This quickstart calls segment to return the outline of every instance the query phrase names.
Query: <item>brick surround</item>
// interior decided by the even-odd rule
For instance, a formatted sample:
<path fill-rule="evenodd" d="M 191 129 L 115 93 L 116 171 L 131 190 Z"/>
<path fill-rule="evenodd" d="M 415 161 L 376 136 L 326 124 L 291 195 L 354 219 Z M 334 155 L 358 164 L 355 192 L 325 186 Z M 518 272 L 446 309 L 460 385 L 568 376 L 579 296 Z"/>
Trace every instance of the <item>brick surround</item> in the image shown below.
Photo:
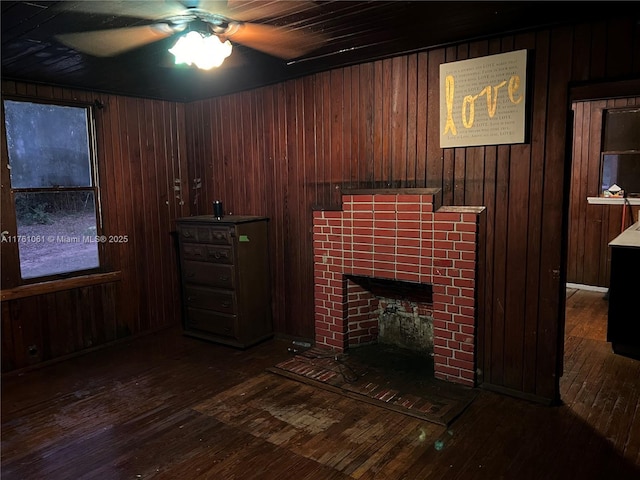
<path fill-rule="evenodd" d="M 476 289 L 478 231 L 484 207 L 437 207 L 438 189 L 401 189 L 376 191 L 351 191 L 342 196 L 343 208 L 339 211 L 313 211 L 315 300 L 315 345 L 342 352 L 368 334 L 367 328 L 375 328 L 370 319 L 357 317 L 360 307 L 369 308 L 370 300 L 351 285 L 348 276 L 360 276 L 431 284 L 433 295 L 434 359 L 436 378 L 473 386 L 476 380 L 475 365 Z M 354 328 L 364 324 L 366 328 Z"/>

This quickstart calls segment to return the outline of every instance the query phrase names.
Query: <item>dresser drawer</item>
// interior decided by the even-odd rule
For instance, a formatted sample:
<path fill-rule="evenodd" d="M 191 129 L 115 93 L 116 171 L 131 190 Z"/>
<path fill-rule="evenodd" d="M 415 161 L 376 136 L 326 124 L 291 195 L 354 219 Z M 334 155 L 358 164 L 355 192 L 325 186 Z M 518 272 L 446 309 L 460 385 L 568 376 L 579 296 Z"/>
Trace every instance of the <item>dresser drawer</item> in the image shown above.
<path fill-rule="evenodd" d="M 236 337 L 235 327 L 236 323 L 236 316 L 223 314 L 206 310 L 202 310 L 193 308 L 189 308 L 187 311 L 186 328 L 198 330 L 218 335 L 230 337 Z"/>
<path fill-rule="evenodd" d="M 192 283 L 222 288 L 233 289 L 235 284 L 234 279 L 234 271 L 232 266 L 220 264 L 195 261 L 184 261 L 183 266 L 183 275 L 186 283 Z"/>
<path fill-rule="evenodd" d="M 185 241 L 198 242 L 199 238 L 198 231 L 199 233 L 199 227 L 194 225 L 181 225 L 179 228 L 180 239 Z"/>
<path fill-rule="evenodd" d="M 201 232 L 202 235 L 206 235 L 207 240 L 199 240 L 204 241 L 214 244 L 231 245 L 232 243 L 232 230 L 227 227 L 222 227 L 218 228 L 214 227 L 208 227 L 206 232 Z"/>
<path fill-rule="evenodd" d="M 184 259 L 200 260 L 206 260 L 207 256 L 207 245 L 200 244 L 194 243 L 182 243 L 182 254 Z"/>
<path fill-rule="evenodd" d="M 227 227 L 215 227 L 195 225 L 181 225 L 179 228 L 179 233 L 181 240 L 185 241 L 203 243 L 226 245 L 232 245 L 232 230 Z"/>
<path fill-rule="evenodd" d="M 212 245 L 208 245 L 206 249 L 206 257 L 207 261 L 226 264 L 233 264 L 233 254 L 232 247 L 216 246 Z"/>
<path fill-rule="evenodd" d="M 225 264 L 233 264 L 233 251 L 231 247 L 193 243 L 185 243 L 182 244 L 182 254 L 184 260 L 189 260 L 204 261 Z"/>
<path fill-rule="evenodd" d="M 231 314 L 235 314 L 235 296 L 233 292 L 194 286 L 185 286 L 185 299 L 187 307 L 192 308 L 197 308 L 208 309 L 224 313 Z"/>

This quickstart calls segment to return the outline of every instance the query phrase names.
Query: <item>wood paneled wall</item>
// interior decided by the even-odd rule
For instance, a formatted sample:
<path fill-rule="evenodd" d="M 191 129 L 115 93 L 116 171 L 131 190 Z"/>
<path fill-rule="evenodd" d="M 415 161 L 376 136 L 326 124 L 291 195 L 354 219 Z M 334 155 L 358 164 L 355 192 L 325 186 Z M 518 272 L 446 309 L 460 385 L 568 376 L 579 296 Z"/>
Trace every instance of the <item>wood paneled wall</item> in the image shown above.
<path fill-rule="evenodd" d="M 120 280 L 95 286 L 89 286 L 2 302 L 2 371 L 6 372 L 60 357 L 116 340 L 174 325 L 180 321 L 180 298 L 175 251 L 171 233 L 175 228 L 172 220 L 188 214 L 188 192 L 186 174 L 184 104 L 131 98 L 4 81 L 2 85 L 3 96 L 16 95 L 29 99 L 39 98 L 93 104 L 97 99 L 104 107 L 95 109 L 102 215 L 105 235 L 128 235 L 128 243 L 105 244 L 105 271 L 121 271 Z M 11 208 L 8 185 L 2 185 L 2 209 Z M 2 289 L 15 286 L 15 279 L 8 278 L 4 270 Z M 3 169 L 7 167 L 6 148 L 2 150 Z M 4 249 L 7 245 L 3 244 L 3 254 L 14 254 Z"/>
<path fill-rule="evenodd" d="M 562 361 L 566 235 L 569 179 L 567 141 L 570 136 L 568 88 L 570 83 L 639 76 L 640 56 L 638 27 L 634 19 L 554 28 L 455 45 L 334 70 L 250 91 L 186 105 L 190 185 L 202 185 L 191 190 L 191 214 L 211 213 L 213 200 L 222 200 L 228 213 L 265 215 L 271 218 L 272 262 L 274 282 L 274 317 L 277 332 L 313 338 L 313 259 L 311 221 L 313 207 L 333 208 L 339 206 L 341 190 L 346 187 L 441 187 L 443 205 L 483 205 L 487 207 L 487 228 L 482 243 L 485 265 L 480 277 L 478 368 L 486 386 L 541 399 L 556 400 Z M 439 149 L 439 64 L 525 48 L 530 51 L 531 82 L 529 143 L 521 145 Z"/>
<path fill-rule="evenodd" d="M 587 203 L 587 197 L 596 197 L 600 195 L 601 145 L 603 122 L 603 112 L 608 109 L 640 106 L 640 97 L 573 102 L 572 108 L 574 116 L 573 152 L 570 193 L 571 192 L 569 216 L 569 236 L 567 266 L 567 282 L 604 287 L 608 287 L 610 278 L 610 249 L 607 244 L 622 232 L 623 221 L 623 207 L 619 205 L 600 205 Z M 626 207 L 624 220 L 627 227 L 637 218 L 639 207 Z"/>

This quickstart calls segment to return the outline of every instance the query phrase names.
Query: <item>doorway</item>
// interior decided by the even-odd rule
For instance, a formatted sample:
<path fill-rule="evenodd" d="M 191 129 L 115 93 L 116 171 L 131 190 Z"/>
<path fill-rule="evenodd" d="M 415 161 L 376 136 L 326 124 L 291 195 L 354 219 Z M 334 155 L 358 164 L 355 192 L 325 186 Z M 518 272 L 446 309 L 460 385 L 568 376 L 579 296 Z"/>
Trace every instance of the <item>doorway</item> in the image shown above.
<path fill-rule="evenodd" d="M 581 370 L 584 363 L 583 352 L 596 350 L 613 355 L 606 333 L 608 309 L 607 295 L 610 275 L 610 254 L 608 244 L 628 225 L 638 218 L 639 206 L 624 209 L 621 203 L 606 203 L 593 200 L 602 196 L 601 167 L 603 144 L 603 126 L 608 111 L 640 107 L 640 96 L 617 92 L 616 84 L 611 84 L 609 97 L 597 98 L 584 89 L 574 89 L 570 91 L 573 121 L 571 135 L 571 155 L 570 188 L 568 206 L 567 251 L 566 266 L 563 374 L 560 384 L 560 395 L 564 402 L 571 402 L 578 393 L 579 382 L 585 381 L 587 373 Z"/>

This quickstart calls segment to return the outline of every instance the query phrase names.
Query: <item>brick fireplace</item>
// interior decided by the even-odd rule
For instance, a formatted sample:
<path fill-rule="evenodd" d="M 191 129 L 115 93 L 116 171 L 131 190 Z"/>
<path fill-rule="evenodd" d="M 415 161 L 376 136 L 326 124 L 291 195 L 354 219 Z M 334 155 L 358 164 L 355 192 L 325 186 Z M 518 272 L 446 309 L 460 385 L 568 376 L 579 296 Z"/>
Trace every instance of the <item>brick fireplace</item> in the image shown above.
<path fill-rule="evenodd" d="M 435 377 L 457 383 L 472 386 L 476 383 L 476 293 L 478 231 L 485 207 L 440 207 L 437 202 L 438 189 L 399 189 L 395 190 L 356 190 L 345 192 L 342 197 L 342 211 L 313 211 L 315 306 L 315 345 L 342 352 L 359 343 L 375 339 L 376 328 L 370 315 L 363 316 L 361 307 L 369 308 L 374 297 L 352 281 L 353 277 L 392 280 L 417 286 L 429 285 L 432 305 L 419 309 L 431 309 L 433 317 L 433 353 Z"/>

